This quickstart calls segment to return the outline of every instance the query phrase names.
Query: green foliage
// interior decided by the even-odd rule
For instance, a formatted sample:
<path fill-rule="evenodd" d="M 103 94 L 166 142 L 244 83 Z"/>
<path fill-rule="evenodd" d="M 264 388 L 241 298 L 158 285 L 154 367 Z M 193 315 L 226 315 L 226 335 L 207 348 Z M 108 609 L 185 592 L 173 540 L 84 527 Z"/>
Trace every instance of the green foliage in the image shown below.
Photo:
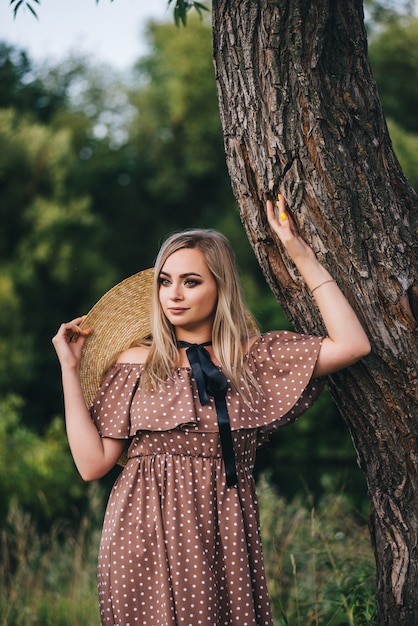
<path fill-rule="evenodd" d="M 85 491 L 84 485 L 75 469 L 68 447 L 62 419 L 56 418 L 51 421 L 42 437 L 22 424 L 20 417 L 23 402 L 21 398 L 11 394 L 0 401 L 0 499 L 2 503 L 1 516 L 17 507 L 30 511 L 39 522 L 46 522 L 69 513 L 69 505 L 81 504 Z"/>
<path fill-rule="evenodd" d="M 392 14 L 383 21 L 383 26 L 377 29 L 370 38 L 369 51 L 370 59 L 384 109 L 393 146 L 402 168 L 411 185 L 418 191 L 417 159 L 418 123 L 416 112 L 418 108 L 418 19 L 410 15 L 402 18 L 397 14 Z"/>
<path fill-rule="evenodd" d="M 211 53 L 211 29 L 194 18 L 180 38 L 174 26 L 167 24 L 149 24 L 148 39 L 153 52 L 137 64 L 138 79 L 143 87 L 132 94 L 132 102 L 139 113 L 132 121 L 131 134 L 137 147 L 147 145 L 146 163 L 148 171 L 153 174 L 148 183 L 144 181 L 152 197 L 164 208 L 169 202 L 177 212 L 177 218 L 190 224 L 199 220 L 217 220 L 220 205 L 225 201 L 231 206 L 233 201 L 226 170 Z"/>
<path fill-rule="evenodd" d="M 21 309 L 21 302 L 19 297 L 11 274 L 9 270 L 0 266 L 0 307 L 1 311 L 0 322 L 0 386 L 4 391 L 13 389 L 16 382 L 15 377 L 20 375 L 22 380 L 27 380 L 29 375 L 26 369 L 28 362 L 27 352 L 30 340 L 29 333 L 23 332 Z"/>
<path fill-rule="evenodd" d="M 12 7 L 13 5 L 13 12 L 16 17 L 17 13 L 22 6 L 26 8 L 32 13 L 34 17 L 38 17 L 37 16 L 36 12 L 33 6 L 33 4 L 40 4 L 40 0 L 10 0 L 9 2 Z"/>
<path fill-rule="evenodd" d="M 389 22 L 396 21 L 404 17 L 413 15 L 416 5 L 416 0 L 364 0 L 364 4 L 366 11 L 366 23 L 372 31 L 379 28 L 382 24 L 386 24 Z"/>
<path fill-rule="evenodd" d="M 208 11 L 208 7 L 207 7 L 201 3 L 194 0 L 168 0 L 168 5 L 175 3 L 174 6 L 174 20 L 177 27 L 181 24 L 186 27 L 187 21 L 187 14 L 190 10 L 194 8 L 202 18 L 202 11 Z"/>
<path fill-rule="evenodd" d="M 374 75 L 384 107 L 385 114 L 401 126 L 406 131 L 417 133 L 418 129 L 417 109 L 418 105 L 418 18 L 411 17 L 406 20 L 391 20 L 385 27 L 372 37 L 369 46 L 369 53 Z"/>
<path fill-rule="evenodd" d="M 10 108 L 39 122 L 48 123 L 60 108 L 66 105 L 66 92 L 52 91 L 39 74 L 34 76 L 31 62 L 26 52 L 9 45 L 0 42 L 0 74 L 2 87 L 0 91 L 0 108 Z"/>
<path fill-rule="evenodd" d="M 405 175 L 413 188 L 418 194 L 418 133 L 411 133 L 403 129 L 401 125 L 391 119 L 387 119 L 388 128 L 395 152 Z"/>
<path fill-rule="evenodd" d="M 0 355 L 4 356 L 0 366 L 0 392 L 7 394 L 10 390 L 31 400 L 23 407 L 25 420 L 35 426 L 41 427 L 51 419 L 49 400 L 58 400 L 58 384 L 56 388 L 56 398 L 43 392 L 44 378 L 57 364 L 49 341 L 60 320 L 84 310 L 91 293 L 101 294 L 104 279 L 114 276 L 97 247 L 102 231 L 101 220 L 91 213 L 89 197 L 80 194 L 68 183 L 76 158 L 72 146 L 70 129 L 55 129 L 33 121 L 10 108 L 0 110 L 0 189 L 2 196 L 0 215 L 2 226 L 0 237 L 0 309 L 9 313 L 10 317 L 3 316 L 0 325 Z M 52 413 L 59 412 L 56 406 Z"/>

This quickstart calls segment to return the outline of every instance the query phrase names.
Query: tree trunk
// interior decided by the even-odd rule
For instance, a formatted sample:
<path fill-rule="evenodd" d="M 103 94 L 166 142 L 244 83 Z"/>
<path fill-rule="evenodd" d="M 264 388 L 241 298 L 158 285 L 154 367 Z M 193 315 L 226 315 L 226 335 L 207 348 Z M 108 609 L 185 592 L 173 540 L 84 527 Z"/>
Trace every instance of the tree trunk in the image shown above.
<path fill-rule="evenodd" d="M 414 626 L 418 625 L 418 474 L 417 337 L 418 297 L 416 232 L 418 227 L 417 196 L 404 177 L 391 146 L 380 101 L 368 61 L 362 2 L 353 0 L 213 0 L 214 58 L 228 169 L 247 233 L 267 280 L 295 329 L 304 332 L 323 332 L 315 304 L 289 259 L 277 247 L 267 223 L 264 210 L 265 200 L 284 192 L 290 211 L 302 233 L 331 272 L 357 312 L 371 339 L 374 352 L 360 363 L 329 378 L 330 390 L 349 428 L 362 470 L 366 475 L 372 510 L 370 527 L 377 566 L 378 625 Z"/>

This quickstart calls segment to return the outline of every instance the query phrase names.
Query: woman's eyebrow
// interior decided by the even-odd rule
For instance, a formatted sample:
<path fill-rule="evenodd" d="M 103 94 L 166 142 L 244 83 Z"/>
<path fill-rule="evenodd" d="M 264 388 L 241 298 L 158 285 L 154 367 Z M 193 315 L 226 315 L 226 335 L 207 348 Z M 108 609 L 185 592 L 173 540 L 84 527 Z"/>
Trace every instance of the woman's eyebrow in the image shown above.
<path fill-rule="evenodd" d="M 195 276 L 201 278 L 203 278 L 202 275 L 201 275 L 196 272 L 188 272 L 180 275 L 180 278 L 186 278 L 191 276 Z M 165 276 L 170 277 L 171 275 L 167 272 L 162 270 L 160 273 L 160 276 L 164 275 Z"/>

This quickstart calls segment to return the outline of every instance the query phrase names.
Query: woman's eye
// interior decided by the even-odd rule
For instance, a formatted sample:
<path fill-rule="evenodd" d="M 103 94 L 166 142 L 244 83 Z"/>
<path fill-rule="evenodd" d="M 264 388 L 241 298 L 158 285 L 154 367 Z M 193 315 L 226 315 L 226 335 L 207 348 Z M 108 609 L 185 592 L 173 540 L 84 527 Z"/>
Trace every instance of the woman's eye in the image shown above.
<path fill-rule="evenodd" d="M 163 286 L 170 284 L 170 283 L 169 279 L 162 277 L 160 277 L 159 280 L 159 284 Z"/>
<path fill-rule="evenodd" d="M 185 281 L 185 285 L 189 287 L 193 287 L 199 285 L 200 283 L 199 281 L 192 279 L 188 279 Z"/>

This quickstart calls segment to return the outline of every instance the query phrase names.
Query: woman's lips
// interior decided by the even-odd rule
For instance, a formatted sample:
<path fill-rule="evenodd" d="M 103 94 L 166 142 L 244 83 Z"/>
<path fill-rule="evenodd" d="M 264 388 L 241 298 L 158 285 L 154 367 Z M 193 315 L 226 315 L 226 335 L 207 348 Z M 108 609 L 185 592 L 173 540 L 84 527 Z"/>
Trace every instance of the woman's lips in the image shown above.
<path fill-rule="evenodd" d="M 167 310 L 171 313 L 174 314 L 180 314 L 185 312 L 189 309 L 186 308 L 178 307 L 171 307 Z"/>

